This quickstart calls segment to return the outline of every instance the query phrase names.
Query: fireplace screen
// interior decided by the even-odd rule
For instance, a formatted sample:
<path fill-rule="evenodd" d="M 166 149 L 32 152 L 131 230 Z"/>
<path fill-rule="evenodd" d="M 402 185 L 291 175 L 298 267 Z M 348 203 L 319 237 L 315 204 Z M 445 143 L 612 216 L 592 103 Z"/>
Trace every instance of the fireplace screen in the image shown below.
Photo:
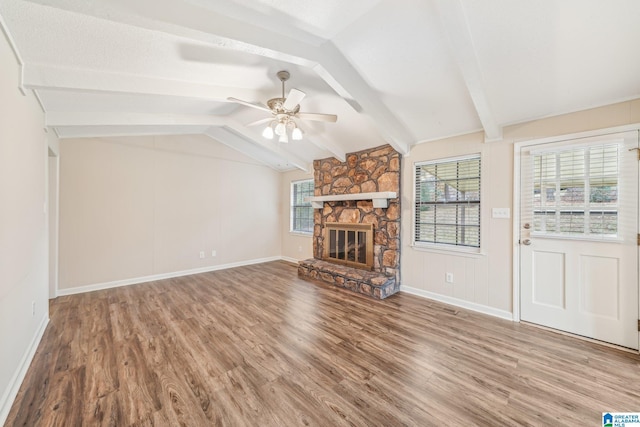
<path fill-rule="evenodd" d="M 372 270 L 373 266 L 373 224 L 329 223 L 325 223 L 324 255 L 325 260 L 347 265 L 353 267 Z"/>

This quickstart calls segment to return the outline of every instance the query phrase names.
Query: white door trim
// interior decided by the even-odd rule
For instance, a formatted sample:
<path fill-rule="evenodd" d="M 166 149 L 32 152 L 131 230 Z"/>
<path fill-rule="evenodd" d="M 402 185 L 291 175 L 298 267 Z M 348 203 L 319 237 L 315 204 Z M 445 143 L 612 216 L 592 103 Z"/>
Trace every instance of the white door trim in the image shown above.
<path fill-rule="evenodd" d="M 629 131 L 640 131 L 640 123 L 626 125 L 562 135 L 534 139 L 521 141 L 514 143 L 514 169 L 513 192 L 513 219 L 512 224 L 513 230 L 512 234 L 513 238 L 513 303 L 513 321 L 519 322 L 521 320 L 520 315 L 520 246 L 519 242 L 520 226 L 520 182 L 521 176 L 520 169 L 521 165 L 520 158 L 522 149 L 527 146 L 559 142 L 568 140 L 601 136 Z"/>

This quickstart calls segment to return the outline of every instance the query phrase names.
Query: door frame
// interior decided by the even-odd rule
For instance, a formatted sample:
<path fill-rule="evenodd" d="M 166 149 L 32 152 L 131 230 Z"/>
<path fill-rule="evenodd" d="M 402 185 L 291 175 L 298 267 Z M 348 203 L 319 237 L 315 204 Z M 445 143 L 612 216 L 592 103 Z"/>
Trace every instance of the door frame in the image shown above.
<path fill-rule="evenodd" d="M 513 321 L 520 322 L 520 301 L 521 291 L 520 268 L 520 245 L 519 240 L 520 230 L 520 216 L 521 196 L 520 192 L 521 182 L 521 155 L 523 148 L 535 145 L 553 143 L 584 138 L 595 137 L 630 131 L 640 131 L 640 123 L 626 125 L 599 129 L 588 131 L 533 139 L 521 141 L 514 143 L 514 169 L 513 192 L 513 219 L 512 223 L 513 249 L 513 299 L 512 303 L 513 311 Z M 640 282 L 636 285 L 640 288 Z M 640 301 L 638 303 L 640 307 Z"/>
<path fill-rule="evenodd" d="M 57 298 L 59 281 L 59 200 L 60 152 L 59 142 L 56 138 L 48 137 L 46 142 L 47 146 L 47 158 L 45 163 L 46 185 L 46 214 L 47 232 L 48 274 L 47 278 L 48 284 L 48 299 L 53 299 Z"/>

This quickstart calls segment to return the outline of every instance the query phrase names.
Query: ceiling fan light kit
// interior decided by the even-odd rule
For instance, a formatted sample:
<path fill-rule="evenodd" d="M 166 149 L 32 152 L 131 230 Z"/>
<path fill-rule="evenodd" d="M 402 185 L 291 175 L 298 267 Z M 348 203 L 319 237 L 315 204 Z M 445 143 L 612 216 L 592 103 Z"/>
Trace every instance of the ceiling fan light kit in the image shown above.
<path fill-rule="evenodd" d="M 275 134 L 281 136 L 286 134 L 286 125 L 283 121 L 279 121 L 275 127 Z"/>
<path fill-rule="evenodd" d="M 273 128 L 269 125 L 263 130 L 262 135 L 264 138 L 269 139 L 273 139 L 274 135 L 274 133 Z"/>
<path fill-rule="evenodd" d="M 262 135 L 264 138 L 271 139 L 278 135 L 278 141 L 282 143 L 288 143 L 289 139 L 288 133 L 290 133 L 292 140 L 303 140 L 303 133 L 295 121 L 293 117 L 304 120 L 311 120 L 333 122 L 337 122 L 337 116 L 332 114 L 310 113 L 300 113 L 300 103 L 306 94 L 298 89 L 292 88 L 285 98 L 285 83 L 290 77 L 290 72 L 283 70 L 277 73 L 277 76 L 281 82 L 282 86 L 282 97 L 269 99 L 266 107 L 262 104 L 245 101 L 235 98 L 229 97 L 227 100 L 264 111 L 270 112 L 273 116 L 273 120 L 265 119 L 249 124 L 249 126 L 263 123 L 269 121 L 268 125 L 263 130 Z"/>

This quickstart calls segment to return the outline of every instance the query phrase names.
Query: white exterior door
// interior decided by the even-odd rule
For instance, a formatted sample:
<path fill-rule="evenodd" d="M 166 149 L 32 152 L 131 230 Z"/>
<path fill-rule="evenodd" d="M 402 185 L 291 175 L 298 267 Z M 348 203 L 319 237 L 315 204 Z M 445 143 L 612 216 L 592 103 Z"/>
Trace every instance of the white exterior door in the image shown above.
<path fill-rule="evenodd" d="M 523 147 L 521 152 L 520 215 L 520 306 L 522 320 L 631 348 L 638 349 L 638 197 L 638 152 L 638 132 L 633 131 L 597 137 Z"/>

